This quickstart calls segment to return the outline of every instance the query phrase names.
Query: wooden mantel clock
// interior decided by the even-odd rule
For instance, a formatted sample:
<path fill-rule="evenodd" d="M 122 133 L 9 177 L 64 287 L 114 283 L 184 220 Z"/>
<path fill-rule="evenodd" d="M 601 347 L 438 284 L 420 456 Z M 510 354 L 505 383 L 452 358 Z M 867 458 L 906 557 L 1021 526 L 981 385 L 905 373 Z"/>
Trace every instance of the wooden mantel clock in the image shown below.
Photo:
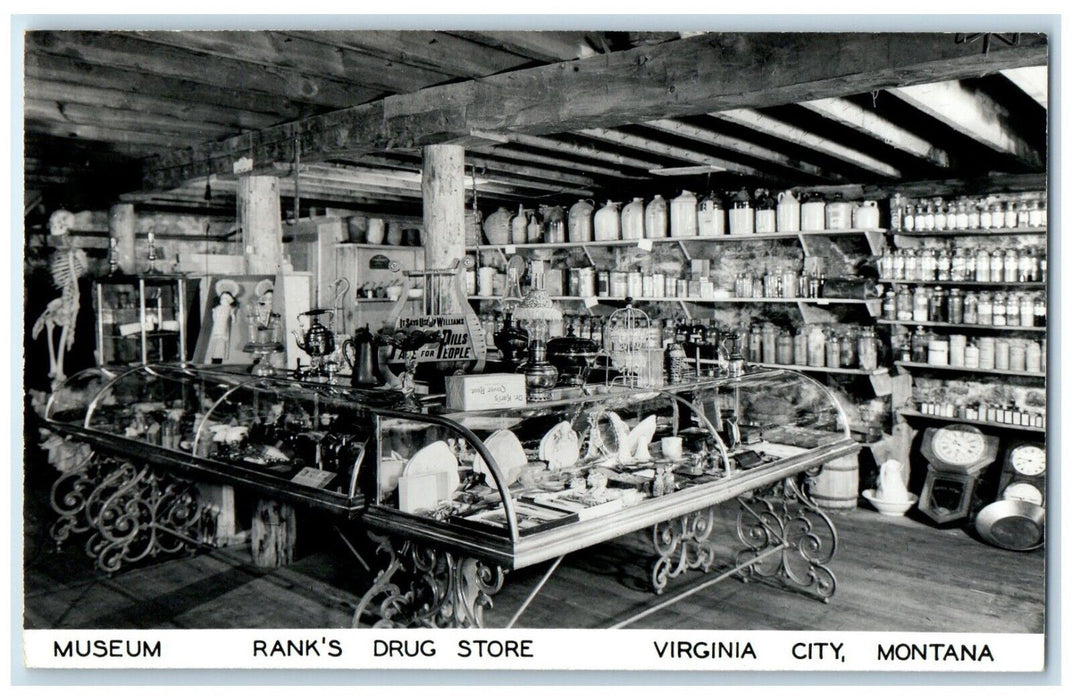
<path fill-rule="evenodd" d="M 978 479 L 986 468 L 996 460 L 998 448 L 998 438 L 984 433 L 975 426 L 963 424 L 952 424 L 947 426 L 927 428 L 924 434 L 921 451 L 928 463 L 928 474 L 921 493 L 919 509 L 938 523 L 942 524 L 967 517 L 971 508 L 972 499 Z"/>

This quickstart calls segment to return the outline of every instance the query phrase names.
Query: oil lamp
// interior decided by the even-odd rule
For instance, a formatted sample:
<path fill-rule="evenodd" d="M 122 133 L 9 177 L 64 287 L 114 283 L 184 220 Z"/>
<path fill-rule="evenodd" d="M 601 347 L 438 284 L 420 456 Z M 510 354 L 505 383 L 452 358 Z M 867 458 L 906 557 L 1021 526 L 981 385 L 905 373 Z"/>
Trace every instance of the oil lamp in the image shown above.
<path fill-rule="evenodd" d="M 547 342 L 549 338 L 551 323 L 561 323 L 562 314 L 551 298 L 543 288 L 543 278 L 542 263 L 535 260 L 532 264 L 532 285 L 529 291 L 513 311 L 513 316 L 529 334 L 529 359 L 517 369 L 525 373 L 528 398 L 533 401 L 550 400 L 551 391 L 557 382 L 558 370 L 547 359 Z"/>

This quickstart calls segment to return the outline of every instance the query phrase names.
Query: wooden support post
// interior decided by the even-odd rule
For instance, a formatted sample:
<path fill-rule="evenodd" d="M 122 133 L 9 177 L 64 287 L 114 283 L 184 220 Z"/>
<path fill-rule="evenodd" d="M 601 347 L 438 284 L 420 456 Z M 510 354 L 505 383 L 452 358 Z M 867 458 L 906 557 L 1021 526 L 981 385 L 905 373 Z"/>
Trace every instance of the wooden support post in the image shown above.
<path fill-rule="evenodd" d="M 271 176 L 248 176 L 240 178 L 236 194 L 239 220 L 246 259 L 247 274 L 275 274 L 282 262 L 283 250 L 278 178 Z"/>
<path fill-rule="evenodd" d="M 464 227 L 465 215 L 464 182 L 464 147 L 455 145 L 432 145 L 423 148 L 423 164 L 422 183 L 425 269 L 441 269 L 450 267 L 465 256 Z M 445 294 L 441 300 L 443 312 L 461 312 L 463 300 L 455 300 L 453 294 Z"/>
<path fill-rule="evenodd" d="M 112 206 L 109 212 L 109 236 L 117 240 L 118 265 L 120 270 L 128 274 L 136 273 L 135 264 L 135 217 L 133 204 L 117 204 Z"/>

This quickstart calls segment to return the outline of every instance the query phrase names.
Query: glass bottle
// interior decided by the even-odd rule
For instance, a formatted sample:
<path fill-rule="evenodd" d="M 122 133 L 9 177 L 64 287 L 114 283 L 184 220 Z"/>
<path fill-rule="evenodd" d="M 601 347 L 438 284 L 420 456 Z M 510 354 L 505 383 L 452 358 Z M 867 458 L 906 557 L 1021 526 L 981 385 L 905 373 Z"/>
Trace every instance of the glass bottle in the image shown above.
<path fill-rule="evenodd" d="M 932 281 L 936 279 L 937 269 L 937 261 L 935 251 L 930 248 L 925 248 L 919 253 L 918 260 L 918 264 L 919 272 L 918 279 L 925 281 Z"/>
<path fill-rule="evenodd" d="M 1006 324 L 1012 327 L 1018 327 L 1022 325 L 1020 315 L 1020 306 L 1021 298 L 1019 294 L 1011 293 L 1006 298 L 1005 310 Z"/>
<path fill-rule="evenodd" d="M 1041 226 L 1042 220 L 1042 213 L 1037 199 L 1030 202 L 1029 213 L 1028 226 L 1033 227 L 1037 227 Z"/>
<path fill-rule="evenodd" d="M 901 250 L 898 250 L 894 252 L 892 268 L 892 279 L 900 281 L 905 279 L 905 268 L 906 258 L 905 251 Z"/>
<path fill-rule="evenodd" d="M 897 291 L 896 298 L 896 319 L 900 321 L 909 321 L 913 320 L 913 299 L 912 290 L 907 286 L 903 286 Z"/>
<path fill-rule="evenodd" d="M 951 259 L 946 248 L 941 248 L 936 258 L 936 279 L 939 281 L 949 281 L 951 272 Z"/>
<path fill-rule="evenodd" d="M 995 282 L 1000 282 L 1004 281 L 1004 252 L 999 248 L 991 252 L 990 257 L 990 281 Z"/>
<path fill-rule="evenodd" d="M 858 361 L 860 369 L 867 371 L 873 371 L 877 369 L 878 365 L 878 345 L 874 330 L 870 327 L 864 327 L 861 330 L 857 343 L 857 351 Z"/>
<path fill-rule="evenodd" d="M 799 366 L 808 366 L 808 334 L 804 328 L 799 328 L 793 339 L 793 360 L 792 364 Z"/>
<path fill-rule="evenodd" d="M 991 228 L 996 229 L 1005 228 L 1005 213 L 1001 202 L 994 202 L 991 207 Z"/>
<path fill-rule="evenodd" d="M 882 306 L 882 317 L 887 320 L 897 320 L 897 305 L 896 292 L 890 290 L 885 293 Z"/>
<path fill-rule="evenodd" d="M 967 224 L 966 228 L 970 230 L 980 228 L 980 209 L 978 203 L 974 200 L 970 200 L 966 202 L 967 214 Z"/>
<path fill-rule="evenodd" d="M 946 317 L 949 323 L 960 324 L 964 322 L 964 296 L 962 291 L 957 288 L 949 289 L 946 305 Z"/>
<path fill-rule="evenodd" d="M 926 363 L 927 359 L 929 338 L 922 327 L 918 327 L 912 334 L 911 339 L 911 350 L 912 362 L 919 363 Z"/>
<path fill-rule="evenodd" d="M 1034 326 L 1035 321 L 1034 312 L 1034 301 L 1031 294 L 1018 294 L 1019 319 L 1020 325 L 1027 327 Z"/>
<path fill-rule="evenodd" d="M 841 344 L 839 336 L 831 330 L 826 340 L 825 365 L 828 367 L 835 368 L 839 367 L 841 358 L 840 349 Z"/>
<path fill-rule="evenodd" d="M 763 325 L 762 334 L 762 362 L 768 364 L 777 364 L 777 330 L 775 326 L 769 322 Z"/>
<path fill-rule="evenodd" d="M 1045 294 L 1038 294 L 1034 296 L 1033 305 L 1034 326 L 1039 327 L 1046 327 L 1046 317 L 1047 315 Z"/>
<path fill-rule="evenodd" d="M 977 264 L 976 253 L 974 249 L 970 248 L 966 248 L 964 251 L 964 263 L 965 267 L 964 272 L 964 281 L 976 281 Z"/>
<path fill-rule="evenodd" d="M 905 204 L 902 220 L 902 227 L 904 231 L 911 231 L 915 230 L 916 216 L 915 206 L 912 204 Z"/>
<path fill-rule="evenodd" d="M 842 337 L 841 341 L 840 366 L 843 368 L 855 368 L 858 363 L 858 335 L 853 328 L 849 328 Z"/>
<path fill-rule="evenodd" d="M 983 247 L 979 247 L 976 252 L 976 271 L 975 280 L 981 282 L 986 282 L 991 281 L 990 274 L 990 260 L 989 251 Z"/>
<path fill-rule="evenodd" d="M 1020 252 L 1019 261 L 1019 265 L 1016 280 L 1020 282 L 1032 282 L 1036 280 L 1037 256 L 1034 248 L 1028 248 Z"/>
<path fill-rule="evenodd" d="M 941 323 L 946 321 L 945 294 L 941 286 L 933 288 L 928 300 L 928 320 Z"/>
<path fill-rule="evenodd" d="M 914 250 L 910 249 L 905 251 L 904 272 L 904 279 L 910 281 L 916 281 L 921 279 L 920 275 L 919 258 Z"/>
<path fill-rule="evenodd" d="M 1017 227 L 1027 227 L 1031 225 L 1031 209 L 1029 206 L 1027 201 L 1022 201 L 1017 209 Z"/>
<path fill-rule="evenodd" d="M 919 229 L 925 231 L 931 231 L 935 230 L 935 215 L 933 203 L 927 203 L 923 215 L 923 222 Z"/>
<path fill-rule="evenodd" d="M 934 231 L 942 231 L 948 229 L 947 222 L 948 217 L 947 214 L 946 206 L 939 198 L 935 204 L 934 217 Z"/>
<path fill-rule="evenodd" d="M 955 228 L 961 230 L 965 230 L 969 228 L 969 222 L 968 205 L 966 201 L 961 199 L 956 202 L 956 211 Z"/>
<path fill-rule="evenodd" d="M 1018 280 L 1019 275 L 1020 255 L 1018 250 L 1011 247 L 1005 252 L 1004 263 L 1004 281 L 1009 282 L 1014 282 Z"/>
<path fill-rule="evenodd" d="M 927 291 L 925 287 L 920 286 L 915 289 L 913 296 L 913 311 L 912 320 L 918 322 L 925 322 L 929 320 L 929 303 Z"/>
<path fill-rule="evenodd" d="M 1000 292 L 996 292 L 993 296 L 992 307 L 992 316 L 991 325 L 998 326 L 1003 326 L 1007 325 L 1006 307 L 1006 297 L 1004 293 Z"/>
<path fill-rule="evenodd" d="M 987 230 L 993 227 L 993 217 L 990 208 L 983 199 L 978 204 L 980 223 L 980 229 Z"/>
<path fill-rule="evenodd" d="M 817 367 L 821 367 L 825 366 L 826 336 L 823 330 L 820 326 L 812 326 L 808 331 L 807 358 L 809 366 Z"/>
<path fill-rule="evenodd" d="M 978 296 L 977 315 L 977 321 L 978 325 L 993 325 L 993 302 L 989 292 L 980 292 Z"/>
<path fill-rule="evenodd" d="M 954 249 L 950 262 L 949 280 L 953 281 L 966 281 L 966 259 L 964 250 L 958 247 Z"/>
<path fill-rule="evenodd" d="M 1006 204 L 1004 216 L 1004 228 L 1016 228 L 1018 225 L 1018 211 L 1015 203 L 1009 200 Z"/>
<path fill-rule="evenodd" d="M 963 309 L 963 315 L 962 322 L 965 324 L 978 324 L 978 310 L 979 300 L 978 295 L 974 292 L 969 292 L 964 296 Z"/>
<path fill-rule="evenodd" d="M 778 335 L 776 357 L 777 364 L 786 365 L 792 365 L 794 362 L 794 339 L 788 329 L 782 329 Z"/>

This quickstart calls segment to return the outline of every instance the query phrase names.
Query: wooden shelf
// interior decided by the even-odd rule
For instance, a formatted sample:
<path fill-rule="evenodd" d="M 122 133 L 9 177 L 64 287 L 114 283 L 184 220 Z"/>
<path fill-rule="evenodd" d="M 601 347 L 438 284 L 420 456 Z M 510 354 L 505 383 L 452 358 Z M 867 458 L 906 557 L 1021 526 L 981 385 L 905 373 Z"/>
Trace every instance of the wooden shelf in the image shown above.
<path fill-rule="evenodd" d="M 1042 290 L 1046 288 L 1046 282 L 1001 282 L 979 281 L 942 281 L 932 280 L 926 281 L 908 280 L 879 279 L 880 283 L 897 286 L 902 285 L 909 286 L 943 286 L 949 288 L 967 287 L 990 288 L 1013 288 Z"/>
<path fill-rule="evenodd" d="M 1047 227 L 1017 227 L 1012 228 L 968 229 L 948 229 L 940 231 L 915 231 L 892 230 L 887 233 L 902 236 L 924 237 L 937 236 L 971 236 L 1004 235 L 1044 234 L 1048 231 Z"/>
<path fill-rule="evenodd" d="M 914 410 L 906 409 L 902 409 L 897 412 L 905 418 L 911 418 L 936 422 L 949 423 L 961 423 L 983 427 L 987 427 L 998 429 L 1018 431 L 1042 434 L 1045 434 L 1046 429 L 1037 427 L 976 420 L 971 420 L 960 418 L 939 416 L 924 414 Z"/>
<path fill-rule="evenodd" d="M 710 299 L 691 297 L 633 297 L 633 301 L 642 302 L 703 303 L 709 304 L 726 303 L 798 303 L 813 304 L 821 306 L 835 304 L 865 304 L 879 300 L 876 299 L 813 298 L 751 298 L 731 297 Z M 554 301 L 584 301 L 590 297 L 551 295 Z M 625 301 L 625 297 L 592 297 L 597 303 L 608 302 L 620 303 Z M 500 300 L 501 296 L 488 296 L 470 295 L 468 299 L 477 301 L 492 300 Z"/>
<path fill-rule="evenodd" d="M 821 367 L 817 366 L 755 362 L 748 362 L 747 365 L 771 369 L 782 369 L 803 372 L 810 372 L 830 374 L 867 376 L 876 376 L 888 374 L 890 369 L 883 367 L 872 370 L 845 368 Z M 717 360 L 700 358 L 700 365 L 717 364 Z M 695 363 L 695 359 L 691 358 L 687 361 Z"/>
<path fill-rule="evenodd" d="M 349 248 L 373 250 L 422 250 L 424 246 L 420 245 L 413 246 L 401 244 L 397 245 L 385 244 L 373 244 L 345 242 L 338 242 L 334 244 L 334 248 Z"/>
<path fill-rule="evenodd" d="M 896 361 L 894 365 L 908 369 L 918 369 L 938 371 L 959 372 L 977 374 L 1025 377 L 1035 379 L 1045 379 L 1047 375 L 1043 372 L 1033 372 L 993 369 L 970 368 L 966 367 L 947 365 L 935 365 L 927 363 Z"/>
<path fill-rule="evenodd" d="M 885 229 L 843 229 L 845 230 L 792 231 L 769 233 L 721 235 L 717 236 L 684 236 L 649 239 L 638 239 L 603 241 L 550 243 L 484 244 L 475 247 L 477 251 L 513 249 L 518 250 L 559 249 L 614 247 L 641 247 L 650 243 L 654 245 L 708 242 L 740 242 L 770 240 L 789 240 L 804 237 L 842 236 L 849 235 L 865 235 L 871 233 L 886 233 Z"/>
<path fill-rule="evenodd" d="M 897 325 L 909 327 L 913 326 L 932 327 L 937 327 L 970 330 L 1001 331 L 1025 332 L 1038 333 L 1046 333 L 1047 328 L 1043 326 L 1003 326 L 972 324 L 957 324 L 942 322 L 898 321 L 886 319 L 877 319 L 877 324 L 888 325 Z"/>

